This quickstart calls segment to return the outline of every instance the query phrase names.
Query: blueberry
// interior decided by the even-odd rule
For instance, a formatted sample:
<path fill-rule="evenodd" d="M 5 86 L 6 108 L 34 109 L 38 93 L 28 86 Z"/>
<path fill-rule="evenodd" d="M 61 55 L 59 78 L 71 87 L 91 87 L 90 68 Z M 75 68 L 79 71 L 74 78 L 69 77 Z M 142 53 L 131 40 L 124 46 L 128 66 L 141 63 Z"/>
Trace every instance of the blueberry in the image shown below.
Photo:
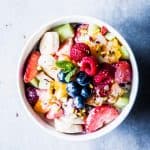
<path fill-rule="evenodd" d="M 84 72 L 79 72 L 77 75 L 77 76 L 76 80 L 79 85 L 84 86 L 88 85 L 91 81 L 91 78 Z"/>
<path fill-rule="evenodd" d="M 89 98 L 90 97 L 92 93 L 91 88 L 87 87 L 83 87 L 81 91 L 81 96 L 83 96 L 85 98 Z"/>
<path fill-rule="evenodd" d="M 39 97 L 37 94 L 36 89 L 33 87 L 27 87 L 26 90 L 26 96 L 29 103 L 33 106 L 34 106 L 37 101 Z"/>
<path fill-rule="evenodd" d="M 67 88 L 66 88 L 68 92 L 68 94 L 72 97 L 74 97 L 78 95 L 79 94 L 80 94 L 81 89 L 80 85 L 79 85 L 75 82 L 70 82 L 67 84 Z"/>
<path fill-rule="evenodd" d="M 81 96 L 77 96 L 75 97 L 73 103 L 74 101 L 74 106 L 79 109 L 84 108 L 85 107 L 84 102 L 84 98 Z"/>
<path fill-rule="evenodd" d="M 57 74 L 57 79 L 58 77 L 59 81 L 66 83 L 65 79 L 66 75 L 67 74 L 62 71 L 61 71 Z"/>

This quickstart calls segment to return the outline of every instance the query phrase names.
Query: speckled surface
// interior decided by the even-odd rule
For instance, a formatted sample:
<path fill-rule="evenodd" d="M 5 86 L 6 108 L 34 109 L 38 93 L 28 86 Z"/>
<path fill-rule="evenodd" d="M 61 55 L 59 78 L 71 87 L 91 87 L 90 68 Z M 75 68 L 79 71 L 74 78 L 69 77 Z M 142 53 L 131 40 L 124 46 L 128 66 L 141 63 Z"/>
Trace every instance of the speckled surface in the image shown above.
<path fill-rule="evenodd" d="M 1 0 L 0 11 L 0 66 L 1 70 L 0 77 L 0 112 L 1 116 L 0 127 L 0 150 L 28 150 L 32 149 L 41 150 L 60 150 L 58 149 L 65 150 L 69 148 L 69 150 L 114 150 L 150 150 L 150 99 L 149 101 L 150 94 L 149 90 L 150 74 L 150 0 L 81 0 L 44 0 L 5 0 Z M 16 87 L 16 69 L 19 56 L 20 56 L 21 50 L 27 38 L 44 23 L 45 23 L 51 19 L 67 15 L 85 15 L 94 16 L 107 22 L 118 30 L 127 40 L 131 46 L 135 54 L 139 66 L 140 76 L 140 89 L 133 109 L 127 118 L 119 127 L 109 134 L 96 140 L 85 142 L 69 142 L 54 138 L 44 132 L 35 124 L 32 121 L 27 115 L 21 104 Z"/>

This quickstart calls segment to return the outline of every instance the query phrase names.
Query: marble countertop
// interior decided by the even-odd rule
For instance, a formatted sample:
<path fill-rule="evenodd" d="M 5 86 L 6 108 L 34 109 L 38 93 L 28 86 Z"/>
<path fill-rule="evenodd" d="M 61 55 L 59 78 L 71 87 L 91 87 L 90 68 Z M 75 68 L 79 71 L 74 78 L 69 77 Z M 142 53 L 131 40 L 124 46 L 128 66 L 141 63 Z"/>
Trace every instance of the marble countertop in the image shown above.
<path fill-rule="evenodd" d="M 0 150 L 34 150 L 32 149 L 41 150 L 60 150 L 58 149 L 65 150 L 67 149 L 72 150 L 78 149 L 79 150 L 127 150 L 125 149 L 134 150 L 150 150 L 150 101 L 148 97 L 150 96 L 149 88 L 150 80 L 150 0 L 81 0 L 44 0 L 1 0 L 0 11 L 0 66 L 1 70 L 0 77 L 0 112 L 1 116 L 0 131 Z M 23 108 L 17 93 L 16 82 L 16 72 L 18 60 L 23 46 L 28 37 L 43 24 L 54 18 L 69 15 L 83 15 L 96 17 L 105 21 L 114 27 L 124 36 L 131 46 L 135 54 L 138 63 L 140 76 L 140 86 L 135 105 L 128 117 L 121 125 L 110 133 L 96 140 L 84 142 L 69 142 L 58 139 L 47 134 L 36 125 L 28 116 Z"/>

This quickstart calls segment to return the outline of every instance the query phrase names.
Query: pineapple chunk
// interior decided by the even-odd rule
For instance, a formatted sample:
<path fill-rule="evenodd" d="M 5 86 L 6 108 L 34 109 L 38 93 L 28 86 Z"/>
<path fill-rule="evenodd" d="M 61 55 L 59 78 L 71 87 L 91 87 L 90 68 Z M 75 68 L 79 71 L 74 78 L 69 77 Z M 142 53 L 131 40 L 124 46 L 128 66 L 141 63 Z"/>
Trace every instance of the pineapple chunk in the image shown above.
<path fill-rule="evenodd" d="M 57 99 L 61 100 L 61 98 L 66 98 L 68 96 L 67 93 L 66 88 L 66 84 L 64 83 L 58 82 L 60 81 L 55 81 L 54 87 L 55 89 L 55 95 Z"/>

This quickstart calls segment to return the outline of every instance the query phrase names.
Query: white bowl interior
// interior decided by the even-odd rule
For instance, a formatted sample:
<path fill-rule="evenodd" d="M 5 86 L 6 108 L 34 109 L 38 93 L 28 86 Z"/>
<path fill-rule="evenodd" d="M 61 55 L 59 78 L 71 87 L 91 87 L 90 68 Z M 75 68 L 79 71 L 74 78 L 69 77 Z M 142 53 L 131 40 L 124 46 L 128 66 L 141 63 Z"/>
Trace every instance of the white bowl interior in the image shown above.
<path fill-rule="evenodd" d="M 65 139 L 69 140 L 80 141 L 88 140 L 96 138 L 101 136 L 109 132 L 118 126 L 127 116 L 131 109 L 133 105 L 134 104 L 138 89 L 138 81 L 139 83 L 137 64 L 135 58 L 131 49 L 123 37 L 113 28 L 107 24 L 95 18 L 82 16 L 71 16 L 69 17 L 65 17 L 55 20 L 51 21 L 47 24 L 42 27 L 36 32 L 31 36 L 25 45 L 22 52 L 18 66 L 18 74 L 17 78 L 18 84 L 18 90 L 22 101 L 25 108 L 29 115 L 39 126 L 52 135 Z M 129 104 L 125 107 L 117 119 L 116 119 L 111 123 L 99 130 L 95 132 L 87 134 L 74 135 L 72 134 L 65 134 L 57 132 L 54 128 L 49 125 L 36 114 L 28 103 L 25 96 L 23 78 L 23 70 L 24 64 L 28 56 L 32 50 L 33 48 L 37 43 L 45 32 L 56 26 L 61 24 L 65 24 L 66 23 L 79 23 L 96 24 L 100 26 L 104 25 L 105 26 L 107 27 L 109 31 L 113 33 L 121 42 L 123 44 L 127 47 L 130 57 L 130 59 L 132 67 L 133 74 L 132 85 L 130 96 Z"/>

